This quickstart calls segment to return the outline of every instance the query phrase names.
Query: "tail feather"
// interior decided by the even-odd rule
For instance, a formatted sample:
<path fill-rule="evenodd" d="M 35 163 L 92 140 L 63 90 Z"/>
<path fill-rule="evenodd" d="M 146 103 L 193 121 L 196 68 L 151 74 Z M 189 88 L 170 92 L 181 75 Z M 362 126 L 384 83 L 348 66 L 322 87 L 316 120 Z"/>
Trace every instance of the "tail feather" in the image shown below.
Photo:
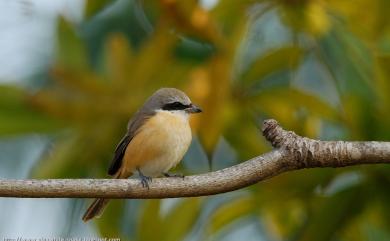
<path fill-rule="evenodd" d="M 89 221 L 91 219 L 96 217 L 98 218 L 103 213 L 104 209 L 108 203 L 110 199 L 98 198 L 94 200 L 94 201 L 88 208 L 83 216 L 82 220 L 85 222 Z M 131 173 L 130 173 L 127 175 L 122 175 L 122 171 L 120 168 L 117 173 L 112 177 L 116 179 L 121 178 L 126 178 L 131 175 L 133 174 Z"/>
<path fill-rule="evenodd" d="M 95 217 L 100 217 L 106 205 L 108 204 L 109 200 L 110 199 L 97 198 L 99 199 L 95 199 L 94 201 L 89 207 L 83 216 L 82 220 L 85 222 Z"/>

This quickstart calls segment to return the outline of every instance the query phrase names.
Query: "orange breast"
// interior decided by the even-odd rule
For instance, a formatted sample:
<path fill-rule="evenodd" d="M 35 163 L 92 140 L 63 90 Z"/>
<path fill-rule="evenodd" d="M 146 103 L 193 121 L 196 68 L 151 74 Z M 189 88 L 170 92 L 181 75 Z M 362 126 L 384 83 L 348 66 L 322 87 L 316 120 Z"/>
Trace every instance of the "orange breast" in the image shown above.
<path fill-rule="evenodd" d="M 127 147 L 121 169 L 121 177 L 128 177 L 139 167 L 144 174 L 148 176 L 157 176 L 175 166 L 182 159 L 190 144 L 191 140 L 191 130 L 188 121 L 188 117 L 182 114 L 167 112 L 169 111 L 160 111 L 148 120 L 145 123 L 140 129 Z"/>

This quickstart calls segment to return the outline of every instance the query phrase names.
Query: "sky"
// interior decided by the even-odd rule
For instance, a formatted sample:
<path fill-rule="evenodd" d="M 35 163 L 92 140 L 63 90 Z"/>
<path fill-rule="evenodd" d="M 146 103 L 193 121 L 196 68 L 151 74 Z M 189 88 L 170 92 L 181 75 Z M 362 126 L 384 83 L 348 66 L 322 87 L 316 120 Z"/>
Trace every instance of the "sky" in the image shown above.
<path fill-rule="evenodd" d="M 55 45 L 55 33 L 56 19 L 60 14 L 64 16 L 69 20 L 77 23 L 82 20 L 82 16 L 84 5 L 84 1 L 80 0 L 2 0 L 0 3 L 0 57 L 0 83 L 9 82 L 22 82 L 43 70 L 47 64 L 51 59 Z"/>

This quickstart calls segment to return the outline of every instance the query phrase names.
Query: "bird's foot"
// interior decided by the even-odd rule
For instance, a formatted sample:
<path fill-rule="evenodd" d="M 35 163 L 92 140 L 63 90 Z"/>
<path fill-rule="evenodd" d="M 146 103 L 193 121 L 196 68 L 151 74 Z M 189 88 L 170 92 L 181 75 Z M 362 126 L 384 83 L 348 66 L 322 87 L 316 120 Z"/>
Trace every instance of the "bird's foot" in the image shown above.
<path fill-rule="evenodd" d="M 147 176 L 142 173 L 138 167 L 137 169 L 138 173 L 141 180 L 141 183 L 143 187 L 149 189 L 149 183 L 153 182 L 152 181 L 152 177 Z"/>
<path fill-rule="evenodd" d="M 163 172 L 163 175 L 166 177 L 176 177 L 183 178 L 183 180 L 185 176 L 183 174 L 179 173 L 173 173 Z"/>
<path fill-rule="evenodd" d="M 142 175 L 141 177 L 140 175 L 141 181 L 141 183 L 143 187 L 149 189 L 149 182 L 152 182 L 152 178 L 151 177 Z"/>

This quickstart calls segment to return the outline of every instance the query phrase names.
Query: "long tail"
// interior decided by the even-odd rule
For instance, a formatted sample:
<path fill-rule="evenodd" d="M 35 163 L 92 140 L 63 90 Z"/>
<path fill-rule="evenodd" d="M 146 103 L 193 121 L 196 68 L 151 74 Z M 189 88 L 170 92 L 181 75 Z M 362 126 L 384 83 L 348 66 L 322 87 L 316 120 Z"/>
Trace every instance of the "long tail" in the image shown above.
<path fill-rule="evenodd" d="M 104 210 L 104 209 L 110 200 L 111 199 L 98 198 L 93 201 L 93 202 L 89 207 L 84 214 L 82 218 L 83 221 L 86 222 L 93 218 L 98 217 L 96 218 L 100 217 Z M 123 178 L 127 178 L 127 176 L 121 176 L 121 170 L 117 170 L 119 171 L 113 176 L 114 179 Z"/>
<path fill-rule="evenodd" d="M 108 203 L 110 199 L 97 198 L 99 199 L 95 199 L 94 201 L 89 207 L 83 216 L 82 220 L 85 222 L 95 217 L 100 217 L 104 209 Z"/>

